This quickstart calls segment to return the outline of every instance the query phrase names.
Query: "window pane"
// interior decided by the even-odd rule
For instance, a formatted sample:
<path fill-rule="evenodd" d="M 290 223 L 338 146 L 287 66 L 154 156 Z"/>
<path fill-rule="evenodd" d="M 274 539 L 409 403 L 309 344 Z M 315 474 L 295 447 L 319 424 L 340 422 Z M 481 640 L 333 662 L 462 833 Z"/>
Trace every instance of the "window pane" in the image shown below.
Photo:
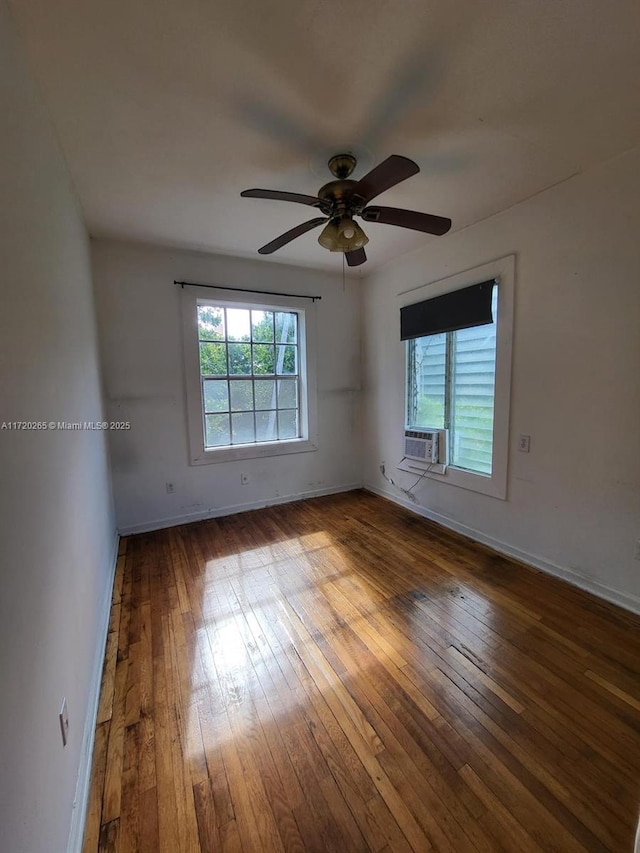
<path fill-rule="evenodd" d="M 221 307 L 211 306 L 198 306 L 198 331 L 200 340 L 224 340 L 224 312 Z"/>
<path fill-rule="evenodd" d="M 286 380 L 278 380 L 278 409 L 289 408 L 297 408 L 297 379 L 288 379 Z"/>
<path fill-rule="evenodd" d="M 232 443 L 237 444 L 255 442 L 254 420 L 253 413 L 240 413 L 231 415 L 232 433 Z"/>
<path fill-rule="evenodd" d="M 201 380 L 201 415 L 204 426 L 204 448 L 217 448 L 294 439 L 300 437 L 300 412 L 302 387 L 300 374 L 300 338 L 299 313 L 294 310 L 263 310 L 260 306 L 228 307 L 223 303 L 217 305 L 204 302 L 196 306 L 196 314 Z"/>
<path fill-rule="evenodd" d="M 200 343 L 200 369 L 202 375 L 226 375 L 227 371 L 226 346 L 224 343 Z"/>
<path fill-rule="evenodd" d="M 226 380 L 204 380 L 203 385 L 205 413 L 224 412 L 229 411 L 229 403 L 228 384 Z"/>
<path fill-rule="evenodd" d="M 276 374 L 297 374 L 297 346 L 276 346 Z"/>
<path fill-rule="evenodd" d="M 276 411 L 270 412 L 257 412 L 255 417 L 256 427 L 256 441 L 275 441 L 278 437 L 277 432 Z"/>
<path fill-rule="evenodd" d="M 295 438 L 298 437 L 297 418 L 297 411 L 287 410 L 278 412 L 278 424 L 279 440 Z"/>
<path fill-rule="evenodd" d="M 255 405 L 256 409 L 276 409 L 276 401 L 275 380 L 270 379 L 255 380 Z"/>
<path fill-rule="evenodd" d="M 442 333 L 408 341 L 407 390 L 407 425 L 417 427 L 432 427 L 441 429 L 445 427 L 446 340 L 446 334 Z"/>
<path fill-rule="evenodd" d="M 251 311 L 252 323 L 252 340 L 259 342 L 273 342 L 274 338 L 274 317 L 273 312 L 257 311 Z"/>
<path fill-rule="evenodd" d="M 242 411 L 253 410 L 253 384 L 251 380 L 238 380 L 230 382 L 230 389 L 231 411 Z"/>
<path fill-rule="evenodd" d="M 275 371 L 275 361 L 274 348 L 272 345 L 258 344 L 253 346 L 253 372 L 256 374 L 273 374 Z"/>
<path fill-rule="evenodd" d="M 251 375 L 251 349 L 250 344 L 229 343 L 228 345 L 229 361 L 229 374 L 236 375 L 240 374 L 247 375 Z"/>
<path fill-rule="evenodd" d="M 279 343 L 297 343 L 297 314 L 289 312 L 278 312 L 275 314 L 276 340 Z"/>
<path fill-rule="evenodd" d="M 230 441 L 229 426 L 229 415 L 205 415 L 205 439 L 206 447 L 213 447 L 225 445 L 229 445 Z"/>
<path fill-rule="evenodd" d="M 250 311 L 247 309 L 227 309 L 227 336 L 229 341 L 250 341 Z"/>
<path fill-rule="evenodd" d="M 452 333 L 453 342 L 452 355 L 451 428 L 451 463 L 457 467 L 489 475 L 492 470 L 493 432 L 495 385 L 497 288 L 494 288 L 494 323 Z"/>

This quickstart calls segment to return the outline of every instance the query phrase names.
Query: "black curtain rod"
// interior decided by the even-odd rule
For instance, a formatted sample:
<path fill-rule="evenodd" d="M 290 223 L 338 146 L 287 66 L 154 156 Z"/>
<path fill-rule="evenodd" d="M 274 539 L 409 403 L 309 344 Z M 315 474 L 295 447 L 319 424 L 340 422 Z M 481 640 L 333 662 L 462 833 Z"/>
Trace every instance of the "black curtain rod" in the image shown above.
<path fill-rule="evenodd" d="M 189 286 L 240 292 L 247 293 L 253 293 L 265 295 L 272 295 L 305 299 L 309 299 L 313 301 L 321 300 L 322 296 L 312 295 L 291 294 L 279 292 L 230 287 L 218 285 L 202 284 L 191 282 L 174 280 L 174 285 L 178 285 L 182 287 Z"/>

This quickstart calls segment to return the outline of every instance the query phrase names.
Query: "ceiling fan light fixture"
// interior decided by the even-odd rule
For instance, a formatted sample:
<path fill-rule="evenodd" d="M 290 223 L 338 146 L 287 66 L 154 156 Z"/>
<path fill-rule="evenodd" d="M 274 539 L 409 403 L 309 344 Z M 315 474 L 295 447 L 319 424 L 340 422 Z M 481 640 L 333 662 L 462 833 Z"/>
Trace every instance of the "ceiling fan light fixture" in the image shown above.
<path fill-rule="evenodd" d="M 319 244 L 330 251 L 335 252 L 350 252 L 361 248 L 369 242 L 368 237 L 362 229 L 352 218 L 348 216 L 331 220 L 325 227 L 318 238 Z"/>

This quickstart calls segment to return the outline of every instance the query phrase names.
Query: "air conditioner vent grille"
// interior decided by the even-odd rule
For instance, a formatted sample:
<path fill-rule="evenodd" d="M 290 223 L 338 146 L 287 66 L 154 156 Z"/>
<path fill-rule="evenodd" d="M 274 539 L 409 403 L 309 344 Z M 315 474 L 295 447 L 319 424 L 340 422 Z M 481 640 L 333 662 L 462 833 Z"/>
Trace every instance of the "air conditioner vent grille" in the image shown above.
<path fill-rule="evenodd" d="M 425 440 L 406 438 L 405 443 L 405 455 L 410 457 L 424 459 L 426 458 L 426 447 L 427 443 Z"/>
<path fill-rule="evenodd" d="M 404 436 L 404 457 L 431 463 L 438 461 L 438 431 L 424 430 L 406 429 Z"/>

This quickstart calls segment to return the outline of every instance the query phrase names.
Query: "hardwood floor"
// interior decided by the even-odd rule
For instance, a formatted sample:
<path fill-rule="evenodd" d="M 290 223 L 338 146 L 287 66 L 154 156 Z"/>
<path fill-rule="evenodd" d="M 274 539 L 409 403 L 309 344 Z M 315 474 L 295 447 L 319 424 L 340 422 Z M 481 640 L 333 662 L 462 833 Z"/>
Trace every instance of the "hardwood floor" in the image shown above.
<path fill-rule="evenodd" d="M 84 852 L 289 851 L 524 851 L 631 851 L 640 799 L 640 619 L 540 573 L 524 567 L 365 492 L 352 492 L 169 529 L 124 539 L 117 572 L 98 719 Z"/>

